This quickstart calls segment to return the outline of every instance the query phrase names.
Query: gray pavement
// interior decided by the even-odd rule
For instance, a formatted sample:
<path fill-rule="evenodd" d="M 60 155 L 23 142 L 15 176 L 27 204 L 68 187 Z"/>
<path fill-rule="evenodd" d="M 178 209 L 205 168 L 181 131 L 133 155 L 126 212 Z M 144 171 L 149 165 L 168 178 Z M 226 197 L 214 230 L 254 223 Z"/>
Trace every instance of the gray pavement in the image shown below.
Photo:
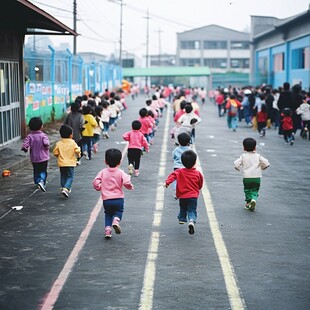
<path fill-rule="evenodd" d="M 178 202 L 173 199 L 172 188 L 165 189 L 163 200 L 158 194 L 165 177 L 158 172 L 164 167 L 160 157 L 165 145 L 164 136 L 165 117 L 161 120 L 155 142 L 149 153 L 142 156 L 141 175 L 133 180 L 135 191 L 125 191 L 125 208 L 121 235 L 114 235 L 110 241 L 103 238 L 103 215 L 101 211 L 92 228 L 84 246 L 78 256 L 53 308 L 62 309 L 139 309 L 146 278 L 149 282 L 154 271 L 151 306 L 144 309 L 309 309 L 310 299 L 309 261 L 310 257 L 309 210 L 309 142 L 296 137 L 295 146 L 288 146 L 272 129 L 267 131 L 267 136 L 260 139 L 257 133 L 241 124 L 235 133 L 226 128 L 225 118 L 217 118 L 217 108 L 207 103 L 201 110 L 203 122 L 197 126 L 197 137 L 195 145 L 210 194 L 211 201 L 205 200 L 202 194 L 199 198 L 198 217 L 195 236 L 188 235 L 186 226 L 177 223 Z M 123 148 L 122 134 L 130 129 L 131 121 L 137 117 L 139 108 L 145 105 L 141 96 L 137 101 L 128 101 L 129 109 L 125 112 L 116 132 L 110 134 L 110 140 L 101 140 L 99 153 L 90 161 L 83 160 L 81 167 L 77 167 L 70 199 L 65 199 L 59 192 L 59 174 L 55 158 L 50 159 L 47 192 L 41 192 L 33 187 L 31 165 L 27 165 L 0 181 L 2 217 L 0 223 L 0 309 L 41 309 L 53 284 L 59 276 L 81 236 L 98 201 L 100 195 L 92 189 L 91 182 L 98 171 L 104 167 L 103 158 L 104 150 L 111 147 Z M 245 211 L 241 176 L 233 168 L 233 162 L 242 152 L 242 141 L 247 135 L 258 139 L 258 152 L 270 160 L 271 166 L 264 174 L 256 212 Z M 234 307 L 234 294 L 230 295 L 232 284 L 222 259 L 227 256 L 219 246 L 220 240 L 214 233 L 214 226 L 218 227 L 226 248 L 240 295 L 244 303 L 242 307 Z M 171 151 L 175 148 L 171 140 L 167 142 L 165 176 L 172 171 Z M 154 234 L 158 237 L 158 250 L 150 249 Z M 153 219 L 161 214 L 160 224 L 154 225 Z M 23 209 L 17 212 L 11 208 L 22 204 Z M 127 163 L 126 158 L 121 167 L 126 171 Z M 149 253 L 154 254 L 153 259 L 149 260 Z M 216 215 L 216 224 L 211 218 Z M 162 209 L 156 206 L 162 202 Z"/>

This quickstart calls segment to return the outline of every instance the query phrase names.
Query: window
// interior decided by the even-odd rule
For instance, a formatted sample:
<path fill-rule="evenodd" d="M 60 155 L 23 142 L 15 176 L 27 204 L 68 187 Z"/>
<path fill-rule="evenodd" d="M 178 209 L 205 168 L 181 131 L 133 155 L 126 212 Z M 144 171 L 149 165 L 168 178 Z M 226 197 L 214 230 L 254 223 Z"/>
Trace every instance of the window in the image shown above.
<path fill-rule="evenodd" d="M 198 58 L 183 58 L 185 59 L 180 59 L 181 63 L 181 66 L 200 66 L 200 59 Z"/>
<path fill-rule="evenodd" d="M 227 49 L 227 41 L 218 41 L 212 40 L 210 41 L 204 41 L 203 44 L 204 49 Z"/>
<path fill-rule="evenodd" d="M 310 48 L 308 47 L 306 48 L 301 48 L 292 50 L 292 69 L 301 69 L 310 68 Z"/>
<path fill-rule="evenodd" d="M 181 49 L 200 49 L 200 41 L 181 41 Z"/>
<path fill-rule="evenodd" d="M 249 59 L 232 59 L 231 58 L 230 63 L 231 68 L 249 68 Z"/>
<path fill-rule="evenodd" d="M 208 66 L 210 68 L 227 68 L 227 59 L 225 58 L 211 58 L 207 59 L 204 59 L 204 66 Z"/>
<path fill-rule="evenodd" d="M 249 49 L 250 47 L 250 45 L 248 41 L 231 41 L 231 49 Z"/>
<path fill-rule="evenodd" d="M 266 57 L 260 57 L 258 60 L 258 71 L 260 76 L 267 76 L 268 68 L 268 58 Z"/>
<path fill-rule="evenodd" d="M 278 53 L 273 56 L 273 71 L 275 72 L 279 72 L 284 70 L 284 53 Z"/>

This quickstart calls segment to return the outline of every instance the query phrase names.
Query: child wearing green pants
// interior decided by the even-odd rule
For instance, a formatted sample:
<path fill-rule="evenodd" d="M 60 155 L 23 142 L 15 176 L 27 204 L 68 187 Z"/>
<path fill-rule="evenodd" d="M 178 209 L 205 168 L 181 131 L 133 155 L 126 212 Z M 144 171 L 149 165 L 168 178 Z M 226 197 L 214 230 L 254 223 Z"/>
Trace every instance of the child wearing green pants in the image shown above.
<path fill-rule="evenodd" d="M 243 170 L 243 181 L 245 197 L 246 204 L 245 207 L 247 210 L 254 211 L 256 206 L 256 203 L 260 186 L 262 174 L 262 170 L 267 169 L 270 165 L 267 159 L 262 156 L 256 152 L 256 140 L 251 138 L 245 138 L 243 141 L 244 152 L 238 159 L 234 161 L 234 166 L 237 171 Z"/>

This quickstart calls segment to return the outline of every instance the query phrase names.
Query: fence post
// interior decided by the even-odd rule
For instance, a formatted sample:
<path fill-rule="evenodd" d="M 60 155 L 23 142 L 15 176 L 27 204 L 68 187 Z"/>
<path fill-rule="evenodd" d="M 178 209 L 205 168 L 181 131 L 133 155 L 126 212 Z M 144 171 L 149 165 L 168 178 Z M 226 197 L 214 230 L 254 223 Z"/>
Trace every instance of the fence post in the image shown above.
<path fill-rule="evenodd" d="M 52 106 L 51 119 L 53 123 L 55 119 L 55 93 L 54 89 L 55 83 L 55 51 L 49 44 L 48 47 L 51 51 L 51 76 L 52 100 Z"/>
<path fill-rule="evenodd" d="M 69 91 L 69 105 L 72 101 L 72 54 L 69 49 L 66 49 L 66 51 L 67 51 L 69 55 L 68 68 L 68 75 Z"/>

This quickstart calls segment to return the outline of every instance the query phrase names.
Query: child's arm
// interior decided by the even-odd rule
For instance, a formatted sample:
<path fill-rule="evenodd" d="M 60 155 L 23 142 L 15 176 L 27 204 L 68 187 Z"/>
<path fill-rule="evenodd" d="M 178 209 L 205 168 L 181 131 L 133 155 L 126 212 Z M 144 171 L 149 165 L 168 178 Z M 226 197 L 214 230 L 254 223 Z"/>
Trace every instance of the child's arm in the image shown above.
<path fill-rule="evenodd" d="M 59 155 L 59 148 L 57 142 L 56 145 L 53 151 L 54 156 L 58 157 Z"/>
<path fill-rule="evenodd" d="M 100 171 L 94 179 L 92 183 L 93 186 L 96 191 L 100 191 L 101 190 L 102 178 L 102 171 Z"/>
<path fill-rule="evenodd" d="M 240 171 L 242 164 L 242 154 L 238 159 L 234 161 L 234 168 L 238 171 Z"/>
<path fill-rule="evenodd" d="M 48 150 L 50 145 L 49 139 L 47 135 L 44 135 L 43 139 L 43 143 L 44 147 Z"/>
<path fill-rule="evenodd" d="M 23 142 L 21 149 L 23 151 L 26 153 L 28 150 L 30 146 L 30 139 L 29 135 L 27 135 Z"/>
<path fill-rule="evenodd" d="M 76 144 L 75 145 L 74 152 L 78 158 L 79 157 L 81 156 L 81 151 L 80 147 Z"/>
<path fill-rule="evenodd" d="M 147 152 L 149 152 L 149 146 L 147 141 L 145 137 L 144 136 L 143 134 L 142 136 L 142 145 L 146 151 Z"/>
<path fill-rule="evenodd" d="M 174 172 L 171 173 L 167 178 L 163 186 L 166 188 L 168 188 L 168 187 L 173 181 L 177 179 L 175 170 Z"/>
<path fill-rule="evenodd" d="M 127 132 L 122 135 L 124 136 L 122 136 L 125 141 L 129 141 L 130 137 L 130 132 Z"/>
<path fill-rule="evenodd" d="M 125 172 L 121 173 L 124 175 L 122 175 L 123 181 L 123 185 L 126 189 L 130 190 L 134 190 L 134 187 L 132 183 L 131 182 L 131 177 L 127 174 Z"/>
<path fill-rule="evenodd" d="M 262 171 L 263 170 L 267 169 L 270 165 L 269 161 L 265 158 L 262 156 L 261 157 L 260 155 L 259 160 L 261 167 Z"/>

